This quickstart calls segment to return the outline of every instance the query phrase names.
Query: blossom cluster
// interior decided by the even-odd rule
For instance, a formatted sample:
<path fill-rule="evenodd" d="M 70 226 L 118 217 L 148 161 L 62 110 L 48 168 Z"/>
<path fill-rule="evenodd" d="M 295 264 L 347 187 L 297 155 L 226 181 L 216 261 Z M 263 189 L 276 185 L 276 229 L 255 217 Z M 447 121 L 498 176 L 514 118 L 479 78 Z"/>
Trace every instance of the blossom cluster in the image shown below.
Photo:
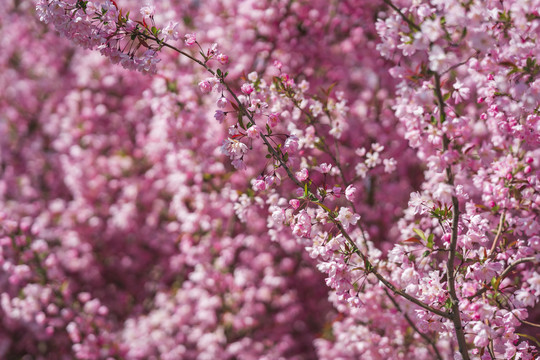
<path fill-rule="evenodd" d="M 263 0 L 143 3 L 139 1 L 11 0 L 0 5 L 10 29 L 0 40 L 1 93 L 0 144 L 0 358 L 79 359 L 358 359 L 532 359 L 540 356 L 536 343 L 540 289 L 540 122 L 538 117 L 540 86 L 538 1 L 452 0 L 315 1 Z"/>

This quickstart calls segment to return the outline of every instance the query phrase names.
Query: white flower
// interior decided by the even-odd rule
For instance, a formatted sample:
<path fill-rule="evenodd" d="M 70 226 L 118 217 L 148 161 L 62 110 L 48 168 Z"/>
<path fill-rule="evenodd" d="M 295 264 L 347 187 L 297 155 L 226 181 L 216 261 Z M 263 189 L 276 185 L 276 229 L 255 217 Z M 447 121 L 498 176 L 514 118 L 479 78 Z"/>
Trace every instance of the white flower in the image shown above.
<path fill-rule="evenodd" d="M 177 22 L 170 21 L 168 25 L 163 29 L 163 33 L 165 36 L 164 40 L 166 41 L 170 39 L 177 40 L 179 37 L 178 31 L 175 29 L 179 26 Z"/>

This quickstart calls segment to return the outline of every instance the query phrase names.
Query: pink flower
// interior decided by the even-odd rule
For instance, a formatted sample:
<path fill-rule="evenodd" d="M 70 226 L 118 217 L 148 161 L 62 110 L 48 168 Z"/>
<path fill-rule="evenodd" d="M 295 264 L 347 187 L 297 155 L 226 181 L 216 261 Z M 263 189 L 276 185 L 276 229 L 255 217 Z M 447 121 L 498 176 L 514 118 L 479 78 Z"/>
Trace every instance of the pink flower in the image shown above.
<path fill-rule="evenodd" d="M 202 93 L 206 94 L 210 92 L 212 90 L 212 86 L 209 81 L 205 80 L 200 82 L 199 82 L 198 86 Z"/>
<path fill-rule="evenodd" d="M 196 34 L 194 33 L 190 33 L 185 35 L 185 43 L 187 46 L 191 46 L 196 43 Z"/>
<path fill-rule="evenodd" d="M 220 53 L 216 58 L 220 64 L 224 65 L 228 63 L 229 61 L 229 57 L 227 55 Z"/>
<path fill-rule="evenodd" d="M 256 180 L 255 181 L 253 185 L 253 189 L 256 191 L 264 191 L 266 188 L 266 182 L 264 181 L 265 180 L 261 178 Z"/>
<path fill-rule="evenodd" d="M 322 163 L 321 165 L 316 168 L 316 169 L 320 171 L 321 173 L 326 174 L 330 172 L 332 168 L 332 165 L 327 163 Z"/>
<path fill-rule="evenodd" d="M 308 179 L 309 175 L 308 170 L 304 168 L 296 173 L 296 178 L 300 181 L 302 182 Z"/>
<path fill-rule="evenodd" d="M 464 87 L 462 83 L 458 80 L 457 79 L 453 86 L 454 90 L 452 94 L 452 98 L 453 98 L 456 104 L 468 99 L 470 94 L 470 89 L 466 87 Z"/>
<path fill-rule="evenodd" d="M 291 199 L 289 202 L 290 206 L 294 209 L 297 210 L 300 205 L 300 201 L 297 199 Z"/>
<path fill-rule="evenodd" d="M 293 154 L 298 150 L 298 146 L 299 146 L 298 142 L 299 138 L 294 135 L 290 135 L 285 142 L 284 147 L 285 152 L 292 154 Z"/>
<path fill-rule="evenodd" d="M 225 108 L 228 103 L 228 101 L 225 97 L 221 97 L 217 100 L 217 104 L 218 108 L 222 109 Z"/>
<path fill-rule="evenodd" d="M 154 16 L 155 12 L 155 7 L 154 5 L 149 3 L 142 7 L 141 7 L 140 11 L 141 15 L 145 18 L 150 18 Z"/>
<path fill-rule="evenodd" d="M 345 191 L 345 195 L 348 200 L 352 202 L 356 199 L 357 193 L 357 188 L 353 185 L 352 184 L 348 186 Z"/>
<path fill-rule="evenodd" d="M 395 159 L 391 158 L 387 159 L 385 159 L 383 160 L 384 170 L 386 173 L 391 173 L 396 169 L 396 165 L 397 163 Z"/>
<path fill-rule="evenodd" d="M 252 85 L 248 83 L 244 83 L 241 87 L 241 91 L 246 95 L 247 95 L 251 94 L 254 90 L 253 86 Z"/>
<path fill-rule="evenodd" d="M 223 122 L 226 118 L 226 113 L 220 110 L 216 110 L 214 117 L 219 123 L 223 123 Z"/>
<path fill-rule="evenodd" d="M 336 218 L 342 225 L 345 229 L 348 229 L 349 225 L 356 225 L 359 219 L 360 219 L 360 215 L 356 214 L 353 213 L 350 209 L 350 208 L 345 207 L 341 207 L 338 215 Z"/>
<path fill-rule="evenodd" d="M 268 123 L 270 127 L 276 127 L 279 122 L 279 117 L 277 113 L 273 113 L 269 115 L 268 114 L 268 118 L 267 123 Z"/>
<path fill-rule="evenodd" d="M 165 36 L 164 40 L 166 41 L 170 39 L 175 40 L 177 40 L 179 35 L 178 36 L 178 31 L 175 29 L 178 27 L 178 23 L 176 22 L 170 21 L 168 25 L 163 29 L 163 33 Z"/>
<path fill-rule="evenodd" d="M 311 222 L 311 218 L 308 213 L 304 210 L 302 210 L 299 214 L 295 216 L 295 222 L 293 226 L 293 233 L 298 236 L 309 237 L 311 233 L 311 229 L 312 225 Z"/>
<path fill-rule="evenodd" d="M 259 133 L 260 131 L 257 125 L 252 125 L 254 126 L 249 127 L 246 132 L 248 137 L 252 139 L 259 138 L 260 134 Z"/>

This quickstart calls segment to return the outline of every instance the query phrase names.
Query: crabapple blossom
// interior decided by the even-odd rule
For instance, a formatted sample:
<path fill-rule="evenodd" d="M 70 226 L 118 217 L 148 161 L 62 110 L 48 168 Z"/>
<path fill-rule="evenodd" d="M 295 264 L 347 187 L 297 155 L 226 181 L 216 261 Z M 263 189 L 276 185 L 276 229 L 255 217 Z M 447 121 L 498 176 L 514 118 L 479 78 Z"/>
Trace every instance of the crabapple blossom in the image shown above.
<path fill-rule="evenodd" d="M 194 33 L 190 33 L 185 35 L 185 43 L 187 46 L 191 46 L 195 44 L 197 40 L 196 39 L 196 34 Z"/>
<path fill-rule="evenodd" d="M 344 207 L 342 207 L 339 212 L 338 216 L 336 218 L 337 220 L 341 222 L 341 223 L 345 229 L 348 229 L 349 225 L 356 225 L 359 219 L 360 219 L 360 215 L 356 214 L 354 214 L 351 210 L 351 209 Z"/>
<path fill-rule="evenodd" d="M 5 25 L 1 43 L 0 144 L 0 358 L 72 359 L 455 359 L 532 359 L 540 356 L 535 341 L 538 319 L 540 242 L 539 119 L 540 86 L 538 1 L 300 1 L 174 2 L 46 0 L 0 2 Z M 187 34 L 179 46 L 178 34 Z"/>

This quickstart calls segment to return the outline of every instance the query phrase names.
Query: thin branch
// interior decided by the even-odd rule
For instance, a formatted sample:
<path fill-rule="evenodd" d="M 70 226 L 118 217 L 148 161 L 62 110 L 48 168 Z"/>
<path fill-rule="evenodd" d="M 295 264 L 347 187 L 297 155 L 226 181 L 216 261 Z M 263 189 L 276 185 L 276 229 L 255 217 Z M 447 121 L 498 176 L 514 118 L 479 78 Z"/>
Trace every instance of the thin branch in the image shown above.
<path fill-rule="evenodd" d="M 506 212 L 506 208 L 502 213 L 499 222 L 496 236 L 493 242 L 492 246 L 490 250 L 490 257 L 492 257 L 495 255 L 495 251 L 498 244 L 499 239 L 502 233 L 502 229 L 504 224 Z"/>
<path fill-rule="evenodd" d="M 424 309 L 430 312 L 447 319 L 452 319 L 450 314 L 441 310 L 432 307 L 426 304 L 401 290 L 397 289 L 394 285 L 384 278 L 371 264 L 367 256 L 360 251 L 340 222 L 330 216 L 333 222 L 346 239 L 349 244 L 353 249 L 355 253 L 359 255 L 366 265 L 366 274 L 373 273 L 379 281 L 385 285 L 392 292 L 406 299 Z M 279 162 L 281 167 L 285 170 L 289 178 L 298 186 L 303 187 L 302 183 L 298 181 L 290 169 L 270 143 L 264 134 L 260 133 L 262 139 L 265 144 L 272 155 Z M 146 34 L 141 34 L 146 37 L 155 41 L 162 46 L 167 47 L 189 58 L 203 67 L 214 76 L 216 73 L 203 62 L 173 46 L 160 40 L 154 36 L 150 36 Z M 221 82 L 235 101 L 244 114 L 245 114 L 251 122 L 253 118 L 223 78 L 220 78 Z M 362 230 L 363 237 L 365 235 L 363 229 Z"/>
<path fill-rule="evenodd" d="M 394 305 L 397 310 L 402 314 L 413 330 L 417 332 L 433 349 L 437 358 L 437 359 L 442 360 L 444 360 L 443 359 L 437 347 L 433 340 L 419 330 L 414 323 L 410 318 L 407 313 L 403 311 L 397 302 L 390 294 L 387 290 L 388 289 L 384 289 L 385 292 L 388 297 Z"/>
<path fill-rule="evenodd" d="M 404 298 L 426 310 L 447 319 L 451 319 L 451 315 L 448 313 L 438 309 L 432 307 L 428 305 L 408 294 L 402 290 L 398 289 L 391 283 L 387 280 L 374 268 L 369 260 L 366 255 L 361 252 L 356 245 L 347 232 L 339 222 L 331 217 L 331 219 L 338 228 L 349 244 L 353 249 L 353 250 L 364 262 L 366 266 L 365 270 L 366 274 L 373 273 L 377 279 L 391 291 L 396 294 Z"/>
<path fill-rule="evenodd" d="M 447 281 L 448 291 L 451 302 L 451 320 L 453 321 L 460 352 L 464 360 L 470 360 L 468 352 L 467 345 L 461 320 L 459 305 L 459 301 L 455 287 L 455 261 L 458 233 L 459 215 L 460 215 L 458 198 L 454 194 L 452 197 L 452 205 L 453 209 L 452 216 L 452 227 L 449 257 L 447 263 Z M 438 102 L 440 121 L 441 127 L 446 119 L 445 108 L 445 103 L 443 99 L 441 87 L 440 75 L 434 72 L 435 87 L 435 91 Z M 454 177 L 450 165 L 446 169 L 447 179 L 447 183 L 452 186 L 454 185 Z M 449 138 L 443 133 L 443 151 L 447 151 L 449 147 Z"/>
<path fill-rule="evenodd" d="M 536 261 L 536 257 L 525 257 L 527 258 L 522 258 L 509 265 L 501 274 L 498 278 L 497 280 L 499 283 L 516 267 L 521 264 L 528 262 L 534 262 Z M 485 284 L 483 288 L 479 290 L 474 294 L 466 298 L 469 300 L 471 300 L 476 297 L 481 295 L 487 291 L 491 288 L 491 284 Z"/>
<path fill-rule="evenodd" d="M 390 0 L 383 0 L 384 2 L 385 3 L 390 6 L 393 10 L 397 12 L 409 26 L 411 28 L 416 30 L 417 31 L 421 31 L 420 27 L 417 25 L 403 14 L 400 9 L 395 6 Z"/>

